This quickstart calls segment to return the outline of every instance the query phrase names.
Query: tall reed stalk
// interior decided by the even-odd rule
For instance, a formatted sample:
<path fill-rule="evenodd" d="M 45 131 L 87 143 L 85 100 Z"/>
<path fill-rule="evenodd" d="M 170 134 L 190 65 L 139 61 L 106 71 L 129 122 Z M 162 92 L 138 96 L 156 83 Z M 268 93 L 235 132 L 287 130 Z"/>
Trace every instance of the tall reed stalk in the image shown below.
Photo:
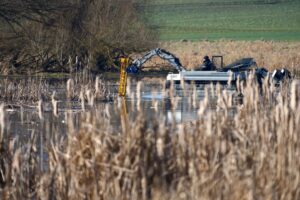
<path fill-rule="evenodd" d="M 151 121 L 147 120 L 147 114 L 143 112 L 141 105 L 141 93 L 143 86 L 139 82 L 135 102 L 136 106 L 127 106 L 127 115 L 120 115 L 121 120 L 126 124 L 125 128 L 113 128 L 112 124 L 114 113 L 106 107 L 99 109 L 93 104 L 93 110 L 84 114 L 81 120 L 82 124 L 79 130 L 69 128 L 65 139 L 48 141 L 47 149 L 48 153 L 46 170 L 41 171 L 37 169 L 35 135 L 33 134 L 28 150 L 9 148 L 5 149 L 11 160 L 4 166 L 0 165 L 5 180 L 1 184 L 0 195 L 2 199 L 22 199 L 30 197 L 36 199 L 292 199 L 300 199 L 300 106 L 299 102 L 300 94 L 300 82 L 293 82 L 291 88 L 283 86 L 279 91 L 266 85 L 263 86 L 263 92 L 260 92 L 254 80 L 250 79 L 247 84 L 238 86 L 244 95 L 243 104 L 234 105 L 232 95 L 218 87 L 207 86 L 204 99 L 195 103 L 197 99 L 194 95 L 191 103 L 199 108 L 197 120 L 186 123 L 167 122 L 164 116 L 157 112 Z M 217 110 L 211 110 L 210 105 L 213 98 L 216 98 Z M 170 96 L 174 108 L 177 104 L 177 97 Z M 121 103 L 114 111 L 121 114 L 123 108 Z M 210 89 L 216 91 L 213 97 L 209 94 Z M 86 94 L 82 90 L 80 95 Z M 169 92 L 174 95 L 174 90 Z M 131 115 L 137 111 L 137 115 Z M 68 127 L 74 127 L 70 123 Z"/>

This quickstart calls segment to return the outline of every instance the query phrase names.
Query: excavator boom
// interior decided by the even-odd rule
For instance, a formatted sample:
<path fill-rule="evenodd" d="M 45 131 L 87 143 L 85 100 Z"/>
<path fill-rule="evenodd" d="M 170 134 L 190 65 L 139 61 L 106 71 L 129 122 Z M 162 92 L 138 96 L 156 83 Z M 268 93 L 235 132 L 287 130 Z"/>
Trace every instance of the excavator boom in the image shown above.
<path fill-rule="evenodd" d="M 186 70 L 182 65 L 180 62 L 180 61 L 176 56 L 165 50 L 163 49 L 157 48 L 155 49 L 150 51 L 141 58 L 134 60 L 131 65 L 127 68 L 127 72 L 130 73 L 136 73 L 141 69 L 143 64 L 149 60 L 154 56 L 157 56 L 169 62 L 173 67 L 177 69 L 178 72 L 186 71 Z"/>

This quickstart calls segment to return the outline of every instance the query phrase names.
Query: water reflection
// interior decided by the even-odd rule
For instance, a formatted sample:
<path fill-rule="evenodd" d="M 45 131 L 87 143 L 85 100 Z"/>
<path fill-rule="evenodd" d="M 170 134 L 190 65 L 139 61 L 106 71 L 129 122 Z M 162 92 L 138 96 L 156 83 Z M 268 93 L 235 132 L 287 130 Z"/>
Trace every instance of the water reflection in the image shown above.
<path fill-rule="evenodd" d="M 109 116 L 109 122 L 116 131 L 120 130 L 121 113 L 117 108 L 121 106 L 116 97 L 113 101 L 96 101 L 94 106 L 85 105 L 85 110 L 83 111 L 79 100 L 69 100 L 66 96 L 66 79 L 58 81 L 49 81 L 50 94 L 56 90 L 58 101 L 58 117 L 54 117 L 51 102 L 47 101 L 43 102 L 42 121 L 40 118 L 37 109 L 37 101 L 32 105 L 21 104 L 17 106 L 7 107 L 6 114 L 6 129 L 12 137 L 19 137 L 22 141 L 31 138 L 33 133 L 41 133 L 51 138 L 57 138 L 64 137 L 69 129 L 79 130 L 82 124 L 82 117 L 88 114 L 93 116 L 102 115 Z M 138 86 L 137 82 L 131 81 L 128 88 L 128 94 L 125 100 L 126 114 L 133 119 L 137 116 L 139 112 L 143 112 L 144 116 L 149 123 L 155 118 L 159 117 L 167 123 L 175 122 L 179 123 L 197 120 L 198 116 L 199 102 L 208 94 L 212 105 L 213 105 L 215 89 L 210 86 L 205 90 L 204 86 L 199 87 L 189 86 L 183 90 L 176 90 L 171 94 L 164 89 L 162 82 L 165 78 L 157 79 L 144 81 L 142 86 Z M 116 80 L 108 80 L 104 83 L 112 95 L 117 97 L 117 90 L 118 86 Z M 234 90 L 226 90 L 230 93 L 234 93 Z M 172 94 L 175 98 L 169 98 Z M 5 102 L 6 106 L 10 102 Z"/>
<path fill-rule="evenodd" d="M 188 86 L 183 90 L 179 89 L 172 92 L 165 90 L 162 83 L 165 78 L 157 79 L 153 80 L 142 80 L 143 86 L 135 81 L 130 82 L 128 88 L 128 96 L 124 99 L 118 98 L 117 93 L 118 89 L 117 80 L 105 80 L 104 84 L 114 98 L 112 101 L 98 101 L 92 106 L 85 104 L 85 109 L 82 109 L 80 99 L 71 99 L 67 97 L 67 91 L 66 87 L 67 83 L 67 79 L 54 81 L 52 79 L 47 82 L 47 94 L 51 95 L 55 90 L 58 103 L 58 116 L 54 116 L 51 99 L 47 98 L 43 99 L 43 109 L 40 115 L 37 108 L 38 102 L 33 100 L 31 103 L 23 103 L 5 101 L 6 108 L 5 125 L 5 131 L 6 137 L 16 141 L 16 146 L 21 147 L 25 154 L 30 148 L 28 145 L 32 142 L 37 144 L 36 154 L 39 161 L 41 170 L 47 169 L 48 149 L 53 144 L 65 144 L 60 141 L 67 141 L 69 133 L 75 133 L 79 131 L 81 127 L 85 125 L 87 119 L 93 119 L 93 123 L 98 128 L 106 130 L 107 132 L 116 134 L 121 133 L 124 119 L 128 118 L 132 122 L 139 119 L 139 114 L 142 113 L 148 125 L 151 126 L 153 122 L 157 121 L 167 125 L 171 123 L 182 123 L 194 121 L 203 116 L 198 116 L 198 109 L 201 107 L 200 103 L 208 94 L 209 96 L 211 109 L 214 109 L 215 88 L 201 86 L 201 87 Z M 230 93 L 234 93 L 234 90 L 226 90 Z"/>

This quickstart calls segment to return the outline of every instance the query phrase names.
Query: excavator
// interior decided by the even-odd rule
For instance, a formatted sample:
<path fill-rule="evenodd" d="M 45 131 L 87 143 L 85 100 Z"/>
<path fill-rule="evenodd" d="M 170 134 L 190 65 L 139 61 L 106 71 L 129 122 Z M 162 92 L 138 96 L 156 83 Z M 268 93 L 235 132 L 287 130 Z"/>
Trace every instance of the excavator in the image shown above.
<path fill-rule="evenodd" d="M 226 66 L 223 66 L 223 56 L 212 56 L 212 62 L 217 64 L 217 60 L 221 60 L 221 65 L 219 68 L 209 71 L 204 71 L 205 66 L 201 66 L 199 70 L 188 70 L 183 66 L 178 58 L 173 54 L 161 48 L 157 48 L 152 50 L 147 53 L 142 57 L 134 60 L 130 63 L 128 58 L 121 58 L 121 66 L 120 81 L 119 96 L 125 96 L 126 92 L 126 80 L 127 74 L 136 74 L 142 70 L 144 64 L 153 57 L 156 56 L 170 63 L 171 66 L 175 68 L 178 73 L 169 73 L 166 78 L 167 82 L 167 86 L 172 83 L 179 84 L 183 81 L 187 83 L 204 84 L 216 83 L 225 84 L 231 84 L 235 85 L 238 80 L 242 81 L 247 79 L 251 71 L 253 70 L 259 84 L 262 85 L 264 79 L 268 76 L 270 76 L 270 80 L 276 85 L 278 85 L 286 79 L 291 79 L 291 73 L 287 69 L 275 70 L 271 74 L 265 68 L 259 67 L 257 65 L 253 58 L 245 58 L 236 61 Z"/>

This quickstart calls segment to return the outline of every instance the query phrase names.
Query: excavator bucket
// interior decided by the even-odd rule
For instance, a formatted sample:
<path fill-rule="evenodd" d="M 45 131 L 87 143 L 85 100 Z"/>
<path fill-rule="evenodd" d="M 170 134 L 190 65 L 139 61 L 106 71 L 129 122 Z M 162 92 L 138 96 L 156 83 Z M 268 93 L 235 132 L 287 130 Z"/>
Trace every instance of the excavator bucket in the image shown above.
<path fill-rule="evenodd" d="M 121 63 L 120 70 L 120 83 L 118 92 L 119 96 L 123 97 L 126 96 L 127 79 L 127 72 L 126 70 L 129 64 L 129 59 L 127 58 L 121 58 L 120 63 Z"/>

